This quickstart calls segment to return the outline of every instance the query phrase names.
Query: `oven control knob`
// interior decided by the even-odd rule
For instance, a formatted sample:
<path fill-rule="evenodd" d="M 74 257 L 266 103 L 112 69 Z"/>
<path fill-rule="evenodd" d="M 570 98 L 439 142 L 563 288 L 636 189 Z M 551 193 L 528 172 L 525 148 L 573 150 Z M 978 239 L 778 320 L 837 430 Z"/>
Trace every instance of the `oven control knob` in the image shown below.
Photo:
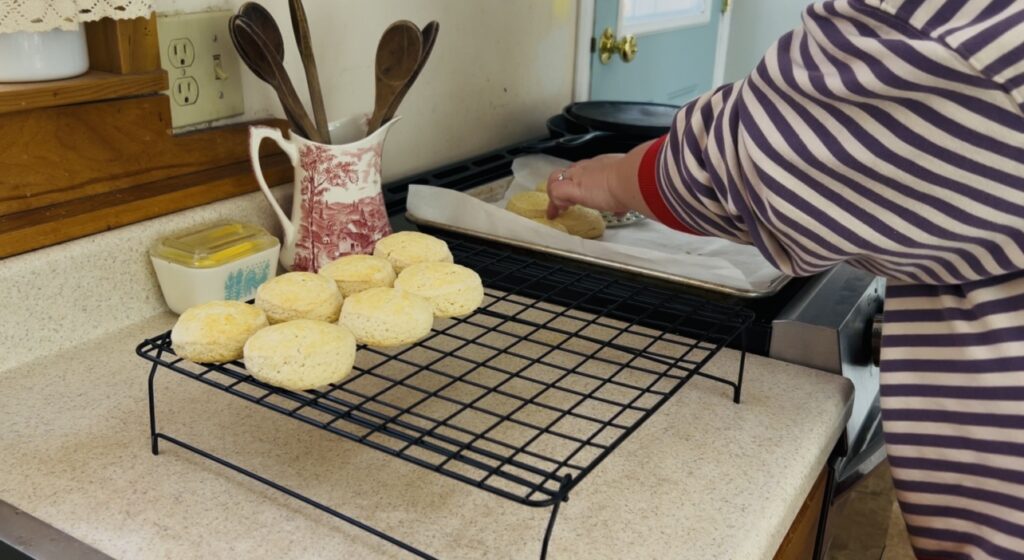
<path fill-rule="evenodd" d="M 876 314 L 871 321 L 870 334 L 870 344 L 872 359 L 873 363 L 876 367 L 880 365 L 880 358 L 882 338 L 882 329 L 884 321 L 883 314 Z"/>

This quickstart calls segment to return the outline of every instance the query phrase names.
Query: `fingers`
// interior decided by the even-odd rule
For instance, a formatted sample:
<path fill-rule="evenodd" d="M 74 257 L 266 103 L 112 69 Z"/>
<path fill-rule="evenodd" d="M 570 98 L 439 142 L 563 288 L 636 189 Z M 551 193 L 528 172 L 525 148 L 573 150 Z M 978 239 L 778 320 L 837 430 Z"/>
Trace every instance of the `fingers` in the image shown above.
<path fill-rule="evenodd" d="M 548 218 L 553 218 L 574 205 L 579 205 L 601 211 L 624 212 L 629 209 L 619 199 L 615 188 L 620 186 L 614 180 L 615 167 L 621 161 L 623 156 L 607 154 L 588 160 L 583 160 L 572 164 L 566 168 L 555 171 L 549 175 L 547 186 L 549 201 L 547 212 Z"/>
<path fill-rule="evenodd" d="M 572 185 L 572 180 L 569 176 L 568 169 L 563 169 L 552 172 L 549 176 L 547 186 L 547 191 L 548 195 L 551 200 L 560 202 L 565 195 L 565 189 L 566 185 Z"/>
<path fill-rule="evenodd" d="M 582 189 L 578 182 L 571 176 L 570 169 L 564 169 L 552 173 L 549 177 L 548 185 L 549 205 L 547 213 L 548 217 L 552 219 L 562 212 L 573 205 L 582 202 Z"/>
<path fill-rule="evenodd" d="M 563 205 L 556 203 L 553 199 L 549 199 L 549 204 L 546 213 L 548 219 L 555 219 L 562 213 L 572 206 L 573 204 Z"/>
<path fill-rule="evenodd" d="M 549 200 L 549 204 L 546 211 L 546 215 L 547 219 L 552 220 L 558 217 L 560 213 L 560 209 L 553 202 Z"/>
<path fill-rule="evenodd" d="M 564 179 L 566 170 L 564 169 L 558 169 L 551 172 L 547 180 L 547 184 L 549 192 L 552 185 Z"/>

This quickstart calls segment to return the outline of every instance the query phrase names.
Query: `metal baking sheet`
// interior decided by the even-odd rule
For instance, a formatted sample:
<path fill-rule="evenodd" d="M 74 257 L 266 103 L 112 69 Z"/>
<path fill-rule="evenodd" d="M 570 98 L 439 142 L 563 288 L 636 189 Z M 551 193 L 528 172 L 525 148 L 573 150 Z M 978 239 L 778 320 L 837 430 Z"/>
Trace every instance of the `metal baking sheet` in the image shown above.
<path fill-rule="evenodd" d="M 703 290 L 744 298 L 759 298 L 771 296 L 778 292 L 792 277 L 782 275 L 762 290 L 745 290 L 725 285 L 668 273 L 650 268 L 625 264 L 587 255 L 562 250 L 524 241 L 508 238 L 485 231 L 467 228 L 420 218 L 410 211 L 405 214 L 409 221 L 415 224 L 453 232 L 582 262 Z M 464 191 L 465 193 L 485 202 L 494 203 L 503 199 L 505 193 L 513 182 L 514 178 L 510 176 Z"/>

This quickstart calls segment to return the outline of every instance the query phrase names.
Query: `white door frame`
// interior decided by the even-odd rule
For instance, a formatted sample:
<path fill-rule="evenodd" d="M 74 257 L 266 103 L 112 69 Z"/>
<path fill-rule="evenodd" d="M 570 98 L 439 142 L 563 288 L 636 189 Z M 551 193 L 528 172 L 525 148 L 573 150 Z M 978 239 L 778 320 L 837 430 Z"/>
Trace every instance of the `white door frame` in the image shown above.
<path fill-rule="evenodd" d="M 595 0 L 578 0 L 576 36 L 575 66 L 574 75 L 573 102 L 590 101 L 590 85 L 592 55 L 591 50 L 591 42 L 595 17 Z"/>
<path fill-rule="evenodd" d="M 594 31 L 595 5 L 596 0 L 578 0 L 576 34 L 576 44 L 574 78 L 573 96 L 573 102 L 586 101 L 590 99 L 590 84 L 592 55 L 591 46 Z M 724 79 L 726 56 L 728 48 L 729 33 L 734 5 L 730 7 L 720 19 L 717 40 L 712 84 L 714 88 L 721 86 Z"/>
<path fill-rule="evenodd" d="M 716 48 L 716 56 L 714 66 L 712 84 L 712 88 L 716 89 L 723 85 L 728 49 L 732 15 L 735 9 L 734 3 L 740 0 L 731 0 L 726 11 L 720 18 Z"/>

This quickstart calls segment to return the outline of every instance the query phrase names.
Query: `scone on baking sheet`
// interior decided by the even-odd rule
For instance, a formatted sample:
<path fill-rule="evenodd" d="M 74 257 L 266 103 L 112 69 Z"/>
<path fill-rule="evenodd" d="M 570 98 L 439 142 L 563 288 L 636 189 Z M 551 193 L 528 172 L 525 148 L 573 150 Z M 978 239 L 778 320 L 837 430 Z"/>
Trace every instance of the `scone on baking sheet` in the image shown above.
<path fill-rule="evenodd" d="M 237 301 L 213 301 L 189 308 L 181 315 L 171 331 L 172 348 L 178 356 L 197 363 L 218 363 L 236 360 L 242 357 L 244 344 L 256 332 L 269 325 L 266 314 L 260 308 Z"/>
<path fill-rule="evenodd" d="M 479 307 L 483 301 L 484 291 L 481 279 L 476 272 L 466 267 L 449 263 L 421 263 L 405 269 L 399 276 L 395 283 L 395 288 L 420 296 L 431 302 L 434 316 L 446 318 L 467 315 Z"/>
<path fill-rule="evenodd" d="M 335 322 L 339 315 L 343 299 L 336 282 L 327 277 L 308 272 L 289 272 L 265 282 L 257 290 L 255 301 L 256 305 L 264 310 L 270 323 L 275 324 L 298 319 L 307 319 L 331 322 Z"/>
<path fill-rule="evenodd" d="M 342 257 L 322 267 L 318 273 L 335 281 L 343 297 L 347 297 L 370 288 L 379 287 L 391 287 L 396 277 L 396 273 L 390 261 L 383 257 L 368 255 L 355 254 Z"/>
<path fill-rule="evenodd" d="M 349 375 L 352 369 L 356 352 L 356 340 L 347 328 L 335 324 L 305 319 L 299 319 L 274 325 L 259 331 L 244 344 L 244 356 L 246 368 L 253 377 L 265 383 L 293 391 L 308 390 L 339 382 Z"/>
<path fill-rule="evenodd" d="M 571 207 L 561 214 L 554 220 L 566 228 L 570 234 L 589 239 L 595 239 L 601 237 L 605 231 L 605 222 L 600 212 L 582 206 L 576 205 Z"/>
<path fill-rule="evenodd" d="M 402 231 L 386 236 L 377 242 L 372 255 L 385 258 L 390 261 L 396 273 L 401 273 L 406 267 L 423 262 L 453 262 L 453 257 L 446 243 L 438 238 L 418 232 L 408 231 Z"/>
<path fill-rule="evenodd" d="M 551 220 L 546 218 L 529 218 L 533 221 L 539 224 L 555 229 L 564 233 L 568 233 L 567 228 L 562 224 L 555 220 Z"/>
<path fill-rule="evenodd" d="M 506 209 L 511 212 L 524 217 L 533 219 L 546 217 L 549 200 L 548 196 L 545 192 L 525 191 L 513 195 L 508 201 L 506 205 Z"/>
<path fill-rule="evenodd" d="M 339 323 L 351 330 L 359 343 L 377 347 L 394 347 L 413 343 L 428 335 L 433 324 L 433 305 L 424 298 L 397 288 L 372 288 L 347 298 L 342 307 Z"/>
<path fill-rule="evenodd" d="M 570 234 L 589 239 L 594 239 L 602 236 L 605 230 L 605 222 L 599 211 L 577 205 L 569 208 L 554 220 L 547 220 L 546 215 L 549 199 L 547 192 L 531 191 L 514 194 L 506 204 L 506 209 L 516 214 L 558 229 L 563 229 Z"/>

